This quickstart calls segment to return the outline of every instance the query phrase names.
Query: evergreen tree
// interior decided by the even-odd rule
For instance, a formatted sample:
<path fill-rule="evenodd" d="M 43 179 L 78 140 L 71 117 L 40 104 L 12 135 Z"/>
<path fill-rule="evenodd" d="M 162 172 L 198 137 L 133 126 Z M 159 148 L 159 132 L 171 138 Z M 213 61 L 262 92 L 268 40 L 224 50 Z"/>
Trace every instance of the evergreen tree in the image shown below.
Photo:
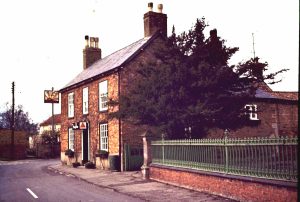
<path fill-rule="evenodd" d="M 185 32 L 177 36 L 173 25 L 172 35 L 163 43 L 156 47 L 155 56 L 156 59 L 145 64 L 141 64 L 141 68 L 137 72 L 137 76 L 133 86 L 131 85 L 126 95 L 122 95 L 119 101 L 120 111 L 110 114 L 110 117 L 116 117 L 130 120 L 137 124 L 145 124 L 157 127 L 170 138 L 186 138 L 185 134 L 187 128 L 191 128 L 191 136 L 194 138 L 204 137 L 208 129 L 213 127 L 233 129 L 243 126 L 245 123 L 245 115 L 244 106 L 254 95 L 259 82 L 270 78 L 274 84 L 274 79 L 277 74 L 287 70 L 284 69 L 275 73 L 263 77 L 263 71 L 266 70 L 267 63 L 260 63 L 257 58 L 251 59 L 244 63 L 240 63 L 235 66 L 229 66 L 228 62 L 231 57 L 238 49 L 237 47 L 226 47 L 224 40 L 217 36 L 217 30 L 210 30 L 210 37 L 206 39 L 203 32 L 207 26 L 204 18 L 197 20 L 195 24 L 187 33 Z"/>

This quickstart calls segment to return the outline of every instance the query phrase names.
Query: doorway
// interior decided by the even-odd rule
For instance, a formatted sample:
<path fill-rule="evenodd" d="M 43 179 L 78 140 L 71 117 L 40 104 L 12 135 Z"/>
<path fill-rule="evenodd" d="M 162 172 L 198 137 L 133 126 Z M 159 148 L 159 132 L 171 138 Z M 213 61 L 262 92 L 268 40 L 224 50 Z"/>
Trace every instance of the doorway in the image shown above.
<path fill-rule="evenodd" d="M 90 143 L 89 140 L 89 128 L 87 125 L 87 129 L 82 130 L 82 164 L 83 164 L 89 161 L 90 160 L 89 155 L 90 157 L 89 152 Z"/>

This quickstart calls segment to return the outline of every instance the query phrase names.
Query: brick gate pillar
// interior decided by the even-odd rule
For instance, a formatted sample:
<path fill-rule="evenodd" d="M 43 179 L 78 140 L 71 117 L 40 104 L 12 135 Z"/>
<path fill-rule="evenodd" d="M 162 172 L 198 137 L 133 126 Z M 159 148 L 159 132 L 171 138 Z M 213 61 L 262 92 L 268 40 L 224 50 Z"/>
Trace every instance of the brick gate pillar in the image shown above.
<path fill-rule="evenodd" d="M 146 131 L 141 135 L 143 140 L 143 154 L 144 162 L 141 168 L 143 177 L 143 179 L 149 179 L 149 166 L 152 161 L 151 152 L 151 140 L 153 136 L 151 132 L 150 131 Z"/>

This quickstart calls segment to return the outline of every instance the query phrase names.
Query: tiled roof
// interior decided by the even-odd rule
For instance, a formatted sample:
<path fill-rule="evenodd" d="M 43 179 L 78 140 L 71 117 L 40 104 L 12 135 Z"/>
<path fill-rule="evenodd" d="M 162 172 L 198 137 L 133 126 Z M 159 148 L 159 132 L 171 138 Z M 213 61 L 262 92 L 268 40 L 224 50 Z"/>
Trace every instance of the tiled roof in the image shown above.
<path fill-rule="evenodd" d="M 45 126 L 52 125 L 52 116 L 49 117 L 49 118 L 41 123 L 40 122 L 40 126 Z M 55 114 L 54 117 L 54 124 L 61 124 L 61 114 Z"/>
<path fill-rule="evenodd" d="M 139 50 L 143 49 L 156 35 L 151 36 L 153 37 L 146 37 L 139 40 L 126 47 L 115 52 L 109 55 L 104 58 L 97 61 L 89 67 L 84 70 L 80 73 L 72 80 L 65 86 L 60 90 L 60 91 L 73 85 L 77 84 L 86 80 L 92 78 L 101 74 L 109 71 L 121 66 L 126 62 L 133 58 L 138 51 Z"/>
<path fill-rule="evenodd" d="M 271 89 L 267 84 L 263 83 L 262 85 L 261 83 L 256 91 L 255 98 L 263 98 L 272 99 L 283 100 L 298 101 L 298 92 L 292 92 L 276 91 L 272 91 Z"/>
<path fill-rule="evenodd" d="M 298 99 L 298 92 L 287 92 L 273 91 L 271 94 L 275 97 L 279 98 L 277 99 L 289 100 L 293 100 L 297 101 Z"/>
<path fill-rule="evenodd" d="M 271 93 L 259 88 L 259 89 L 256 90 L 255 98 L 263 98 L 276 99 L 276 97 L 274 97 Z"/>

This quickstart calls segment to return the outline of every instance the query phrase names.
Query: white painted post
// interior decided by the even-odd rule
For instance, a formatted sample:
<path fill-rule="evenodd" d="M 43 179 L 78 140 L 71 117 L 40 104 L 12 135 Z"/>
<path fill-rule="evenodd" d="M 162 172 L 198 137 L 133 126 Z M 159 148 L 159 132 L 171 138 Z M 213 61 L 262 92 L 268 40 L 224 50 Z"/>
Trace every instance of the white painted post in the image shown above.
<path fill-rule="evenodd" d="M 141 135 L 143 140 L 143 152 L 144 162 L 141 168 L 143 177 L 143 179 L 149 179 L 149 173 L 150 175 L 149 169 L 149 165 L 150 165 L 152 161 L 151 152 L 151 141 L 152 133 L 149 131 L 147 131 Z"/>

